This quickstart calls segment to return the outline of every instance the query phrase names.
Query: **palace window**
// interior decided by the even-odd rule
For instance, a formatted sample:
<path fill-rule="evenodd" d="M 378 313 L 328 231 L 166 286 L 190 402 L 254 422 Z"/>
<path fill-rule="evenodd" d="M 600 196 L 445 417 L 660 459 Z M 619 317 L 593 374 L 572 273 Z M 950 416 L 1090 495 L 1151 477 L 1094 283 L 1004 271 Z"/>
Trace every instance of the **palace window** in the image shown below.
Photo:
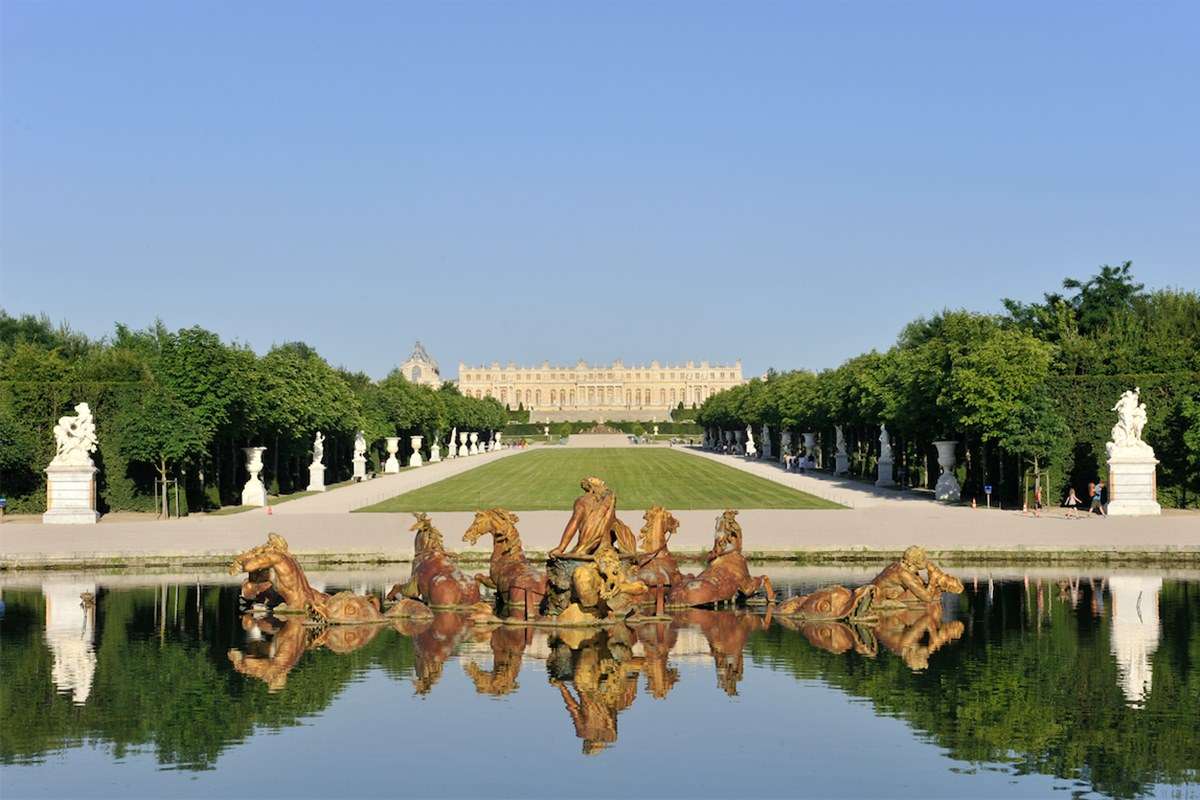
<path fill-rule="evenodd" d="M 666 405 L 666 389 L 660 389 L 660 405 Z"/>

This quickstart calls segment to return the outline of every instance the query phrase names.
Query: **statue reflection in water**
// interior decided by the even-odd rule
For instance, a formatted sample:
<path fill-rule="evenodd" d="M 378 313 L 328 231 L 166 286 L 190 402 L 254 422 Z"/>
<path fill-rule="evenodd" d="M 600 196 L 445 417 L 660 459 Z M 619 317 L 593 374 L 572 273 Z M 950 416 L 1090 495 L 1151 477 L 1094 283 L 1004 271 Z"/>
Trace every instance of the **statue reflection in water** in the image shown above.
<path fill-rule="evenodd" d="M 518 687 L 517 679 L 521 669 L 523 656 L 534 635 L 533 628 L 522 626 L 503 626 L 483 631 L 490 643 L 493 657 L 493 666 L 490 671 L 484 670 L 476 663 L 469 661 L 462 662 L 464 670 L 475 686 L 477 693 L 500 697 L 509 694 Z"/>
<path fill-rule="evenodd" d="M 471 628 L 468 616 L 451 612 L 435 612 L 432 618 L 404 619 L 396 620 L 392 626 L 395 631 L 411 639 L 415 657 L 415 675 L 413 682 L 417 695 L 427 695 L 441 678 L 445 662 L 453 653 Z"/>
<path fill-rule="evenodd" d="M 228 650 L 228 657 L 236 672 L 259 679 L 266 683 L 270 692 L 278 692 L 285 688 L 289 674 L 309 647 L 311 629 L 295 618 L 283 620 L 270 616 L 256 616 L 246 612 L 241 619 L 242 627 L 249 637 L 245 651 L 236 648 Z"/>
<path fill-rule="evenodd" d="M 728 696 L 736 696 L 738 687 L 744 675 L 744 649 L 751 633 L 766 630 L 770 626 L 772 617 L 769 608 L 765 616 L 745 612 L 692 609 L 675 615 L 676 624 L 696 626 L 707 640 L 715 665 L 718 685 Z"/>
<path fill-rule="evenodd" d="M 551 683 L 558 689 L 573 723 L 577 737 L 583 740 L 582 753 L 592 755 L 600 752 L 617 740 L 617 716 L 633 703 L 637 693 L 638 676 L 644 664 L 644 658 L 632 655 L 637 636 L 632 629 L 624 625 L 617 625 L 601 630 L 559 630 L 551 641 L 551 653 L 548 665 Z"/>

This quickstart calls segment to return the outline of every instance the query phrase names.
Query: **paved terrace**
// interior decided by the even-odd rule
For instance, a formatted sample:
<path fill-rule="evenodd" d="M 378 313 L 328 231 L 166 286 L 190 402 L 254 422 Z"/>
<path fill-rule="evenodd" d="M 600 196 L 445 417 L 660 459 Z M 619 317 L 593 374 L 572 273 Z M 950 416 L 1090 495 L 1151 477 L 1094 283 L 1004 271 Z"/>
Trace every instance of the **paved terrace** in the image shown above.
<path fill-rule="evenodd" d="M 911 493 L 882 490 L 829 476 L 789 474 L 773 464 L 687 449 L 692 457 L 706 458 L 848 505 L 844 510 L 743 510 L 740 515 L 748 554 L 767 558 L 844 559 L 877 559 L 919 542 L 942 559 L 1163 561 L 1200 565 L 1200 514 L 1181 512 L 1141 518 L 1069 518 L 1057 513 L 1036 518 L 1019 512 L 947 507 Z M 225 516 L 196 515 L 172 521 L 104 521 L 94 526 L 0 525 L 0 568 L 198 565 L 224 564 L 232 553 L 262 542 L 270 530 L 282 534 L 306 563 L 360 563 L 406 561 L 412 557 L 411 515 L 348 512 L 502 458 L 519 457 L 526 451 L 512 449 L 425 466 L 271 507 Z M 519 512 L 522 538 L 530 554 L 544 553 L 556 544 L 568 517 L 565 511 Z M 703 553 L 711 545 L 713 525 L 719 509 L 675 512 L 681 523 L 671 548 L 682 555 Z M 471 512 L 435 513 L 432 517 L 452 549 L 464 550 L 460 537 L 472 520 Z M 635 530 L 641 527 L 641 510 L 622 510 L 619 515 Z"/>

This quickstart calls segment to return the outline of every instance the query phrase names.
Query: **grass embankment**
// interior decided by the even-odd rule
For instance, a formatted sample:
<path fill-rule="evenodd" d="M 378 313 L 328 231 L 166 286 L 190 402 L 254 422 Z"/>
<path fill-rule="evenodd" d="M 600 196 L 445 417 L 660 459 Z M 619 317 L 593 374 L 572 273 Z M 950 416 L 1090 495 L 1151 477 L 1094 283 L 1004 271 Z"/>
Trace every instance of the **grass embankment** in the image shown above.
<path fill-rule="evenodd" d="M 580 493 L 579 479 L 593 474 L 605 480 L 617 493 L 620 509 L 641 509 L 660 504 L 671 510 L 708 509 L 821 509 L 842 508 L 836 504 L 723 465 L 664 448 L 558 448 L 535 451 L 516 457 L 503 459 L 359 510 L 373 512 L 425 512 L 469 511 L 499 506 L 515 511 L 568 510 Z"/>

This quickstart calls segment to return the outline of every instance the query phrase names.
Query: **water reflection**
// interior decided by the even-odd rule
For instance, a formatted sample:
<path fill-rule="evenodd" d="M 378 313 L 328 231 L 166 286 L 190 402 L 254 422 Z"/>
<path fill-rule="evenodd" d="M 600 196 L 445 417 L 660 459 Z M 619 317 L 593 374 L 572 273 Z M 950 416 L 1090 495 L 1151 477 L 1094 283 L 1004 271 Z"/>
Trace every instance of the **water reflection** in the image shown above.
<path fill-rule="evenodd" d="M 254 747 L 253 731 L 322 722 L 348 685 L 378 674 L 385 683 L 373 689 L 380 704 L 400 685 L 437 704 L 473 691 L 501 700 L 512 736 L 533 735 L 530 710 L 552 702 L 561 732 L 575 731 L 581 752 L 611 758 L 632 746 L 621 738 L 642 734 L 649 708 L 628 713 L 643 693 L 657 718 L 672 720 L 681 712 L 711 714 L 731 729 L 760 723 L 724 696 L 762 697 L 765 670 L 818 683 L 867 702 L 878 716 L 898 716 L 954 764 L 1011 764 L 1014 770 L 1078 779 L 1106 794 L 1134 797 L 1155 783 L 1194 781 L 1200 762 L 1200 668 L 1194 659 L 1200 636 L 1200 582 L 1146 574 L 987 573 L 960 570 L 968 591 L 936 607 L 885 616 L 872 623 L 800 622 L 758 612 L 691 609 L 663 621 L 588 631 L 474 624 L 465 615 L 443 612 L 428 620 L 313 628 L 294 618 L 238 614 L 238 584 L 121 587 L 118 580 L 51 577 L 24 587 L 2 582 L 7 609 L 0 630 L 0 764 L 27 763 L 90 741 L 108 745 L 115 755 L 148 746 L 162 764 L 198 769 L 215 766 L 229 748 Z M 857 583 L 855 574 L 792 578 L 770 575 L 785 596 L 809 592 L 824 582 Z M 384 579 L 324 578 L 331 587 L 391 585 Z"/>
<path fill-rule="evenodd" d="M 94 650 L 95 628 L 95 596 L 97 587 L 94 582 L 73 582 L 45 582 L 41 588 L 45 604 L 45 641 L 53 657 L 52 681 L 59 692 L 70 694 L 75 704 L 83 704 L 90 695 L 97 662 Z"/>
<path fill-rule="evenodd" d="M 1112 613 L 1111 649 L 1116 658 L 1122 678 L 1122 689 L 1128 702 L 1139 705 L 1152 688 L 1152 670 L 1151 659 L 1158 647 L 1160 634 L 1159 613 L 1159 596 L 1162 586 L 1162 579 L 1158 577 L 1136 576 L 1121 576 L 1109 578 Z"/>

